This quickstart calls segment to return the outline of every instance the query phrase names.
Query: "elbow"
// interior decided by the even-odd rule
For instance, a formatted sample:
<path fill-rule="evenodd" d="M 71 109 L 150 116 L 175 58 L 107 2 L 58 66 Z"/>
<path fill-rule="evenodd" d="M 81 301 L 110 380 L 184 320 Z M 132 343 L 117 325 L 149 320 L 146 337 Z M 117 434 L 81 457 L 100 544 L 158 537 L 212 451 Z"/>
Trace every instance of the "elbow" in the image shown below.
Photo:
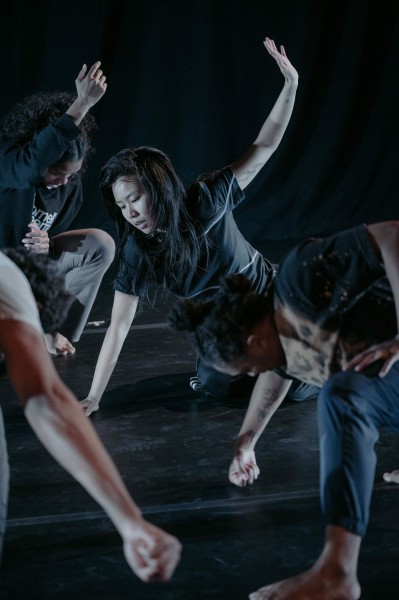
<path fill-rule="evenodd" d="M 387 249 L 399 248 L 399 220 L 392 220 L 369 225 L 367 228 L 372 241 L 379 251 L 382 252 Z"/>

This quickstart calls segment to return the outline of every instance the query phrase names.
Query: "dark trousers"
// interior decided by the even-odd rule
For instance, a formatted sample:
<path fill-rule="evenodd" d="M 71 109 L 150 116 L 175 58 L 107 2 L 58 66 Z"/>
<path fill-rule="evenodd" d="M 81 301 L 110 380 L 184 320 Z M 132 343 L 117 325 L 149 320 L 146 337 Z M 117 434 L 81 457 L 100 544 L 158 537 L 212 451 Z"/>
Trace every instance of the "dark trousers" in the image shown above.
<path fill-rule="evenodd" d="M 327 382 L 320 391 L 318 403 L 318 419 L 320 446 L 320 475 L 321 505 L 327 524 L 340 526 L 362 537 L 366 530 L 369 518 L 369 509 L 375 474 L 376 457 L 374 448 L 379 436 L 379 429 L 383 428 L 399 432 L 399 366 L 397 362 L 383 379 L 374 375 L 366 375 L 352 371 L 337 373 Z"/>

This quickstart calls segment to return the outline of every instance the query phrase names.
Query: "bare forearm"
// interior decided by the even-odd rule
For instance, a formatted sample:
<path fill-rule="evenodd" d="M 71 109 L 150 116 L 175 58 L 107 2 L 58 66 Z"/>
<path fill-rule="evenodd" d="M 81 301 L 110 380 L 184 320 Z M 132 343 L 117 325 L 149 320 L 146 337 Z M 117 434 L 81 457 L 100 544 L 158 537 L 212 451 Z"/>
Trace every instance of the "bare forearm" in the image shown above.
<path fill-rule="evenodd" d="M 293 111 L 298 83 L 290 80 L 286 82 L 273 108 L 262 127 L 256 140 L 255 145 L 276 149 L 280 143 L 288 125 Z"/>
<path fill-rule="evenodd" d="M 129 328 L 123 329 L 112 328 L 112 325 L 107 330 L 97 362 L 91 388 L 88 397 L 93 399 L 100 400 L 108 384 L 113 372 L 129 330 Z"/>
<path fill-rule="evenodd" d="M 54 392 L 51 397 L 45 394 L 37 395 L 29 399 L 25 408 L 26 417 L 38 437 L 50 453 L 90 494 L 104 509 L 120 532 L 125 531 L 126 527 L 132 526 L 132 522 L 141 518 L 140 511 L 131 498 L 113 462 L 98 437 L 89 420 L 85 418 L 78 404 L 69 391 Z"/>
<path fill-rule="evenodd" d="M 291 384 L 291 380 L 284 380 L 274 373 L 267 372 L 260 374 L 253 390 L 247 412 L 243 423 L 237 438 L 236 447 L 244 447 L 248 449 L 253 450 L 259 438 L 275 412 L 282 402 L 286 395 Z"/>
<path fill-rule="evenodd" d="M 271 157 L 279 145 L 287 128 L 292 114 L 295 98 L 297 88 L 297 84 L 291 81 L 286 81 L 285 85 L 278 98 L 272 110 L 263 125 L 255 141 L 239 159 L 230 165 L 241 189 L 245 189 Z"/>
<path fill-rule="evenodd" d="M 92 105 L 85 99 L 77 98 L 69 108 L 66 112 L 71 118 L 76 125 L 79 125 L 90 109 Z"/>
<path fill-rule="evenodd" d="M 88 398 L 99 402 L 103 394 L 114 369 L 125 340 L 128 334 L 137 309 L 139 298 L 117 292 L 115 294 L 110 325 L 106 333 L 98 359 L 90 392 Z"/>

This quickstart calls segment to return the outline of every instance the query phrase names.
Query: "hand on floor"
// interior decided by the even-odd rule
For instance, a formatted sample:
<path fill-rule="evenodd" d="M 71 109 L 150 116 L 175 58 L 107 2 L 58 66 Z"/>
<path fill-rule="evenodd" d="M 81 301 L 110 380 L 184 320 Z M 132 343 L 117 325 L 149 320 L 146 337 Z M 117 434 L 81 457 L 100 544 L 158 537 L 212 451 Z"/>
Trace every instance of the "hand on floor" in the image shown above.
<path fill-rule="evenodd" d="M 86 416 L 90 416 L 92 412 L 98 411 L 99 407 L 99 400 L 88 397 L 81 401 L 80 400 L 80 404 L 83 409 Z"/>
<path fill-rule="evenodd" d="M 126 560 L 132 569 L 141 580 L 146 582 L 155 581 L 167 581 L 171 578 L 176 567 L 180 559 L 181 549 L 181 544 L 176 538 L 143 519 L 140 526 L 135 525 L 131 533 L 124 536 L 124 552 Z"/>
<path fill-rule="evenodd" d="M 230 482 L 240 487 L 253 484 L 258 477 L 260 472 L 256 462 L 255 452 L 253 450 L 243 449 L 238 451 L 232 462 L 229 469 L 229 478 Z"/>
<path fill-rule="evenodd" d="M 63 356 L 63 355 L 74 354 L 76 351 L 76 349 L 67 338 L 58 333 L 53 336 L 46 334 L 44 335 L 48 352 L 52 355 Z"/>

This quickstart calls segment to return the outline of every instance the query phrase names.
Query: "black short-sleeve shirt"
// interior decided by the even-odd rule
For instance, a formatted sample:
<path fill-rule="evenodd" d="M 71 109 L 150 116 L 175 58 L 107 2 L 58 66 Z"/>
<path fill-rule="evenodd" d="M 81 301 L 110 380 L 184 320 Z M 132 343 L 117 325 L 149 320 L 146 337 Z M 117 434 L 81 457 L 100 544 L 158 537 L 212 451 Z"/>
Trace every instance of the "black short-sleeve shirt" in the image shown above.
<path fill-rule="evenodd" d="M 187 191 L 187 207 L 190 215 L 201 223 L 209 239 L 208 255 L 203 257 L 193 275 L 182 274 L 180 285 L 171 291 L 178 296 L 188 298 L 203 294 L 218 287 L 220 278 L 232 273 L 244 273 L 253 283 L 254 290 L 261 293 L 266 289 L 274 274 L 273 266 L 254 248 L 247 242 L 239 230 L 233 216 L 233 210 L 245 198 L 230 168 L 225 169 L 200 177 Z M 138 256 L 135 240 L 131 235 L 124 246 L 124 263 L 120 269 L 114 284 L 114 289 L 127 294 L 135 294 L 135 284 Z"/>
<path fill-rule="evenodd" d="M 320 386 L 335 372 L 342 370 L 351 358 L 371 345 L 396 336 L 396 319 L 393 298 L 383 267 L 371 246 L 366 227 L 360 226 L 328 238 L 308 240 L 289 253 L 280 266 L 273 284 L 274 304 L 277 327 L 287 360 L 284 370 L 290 376 Z"/>

